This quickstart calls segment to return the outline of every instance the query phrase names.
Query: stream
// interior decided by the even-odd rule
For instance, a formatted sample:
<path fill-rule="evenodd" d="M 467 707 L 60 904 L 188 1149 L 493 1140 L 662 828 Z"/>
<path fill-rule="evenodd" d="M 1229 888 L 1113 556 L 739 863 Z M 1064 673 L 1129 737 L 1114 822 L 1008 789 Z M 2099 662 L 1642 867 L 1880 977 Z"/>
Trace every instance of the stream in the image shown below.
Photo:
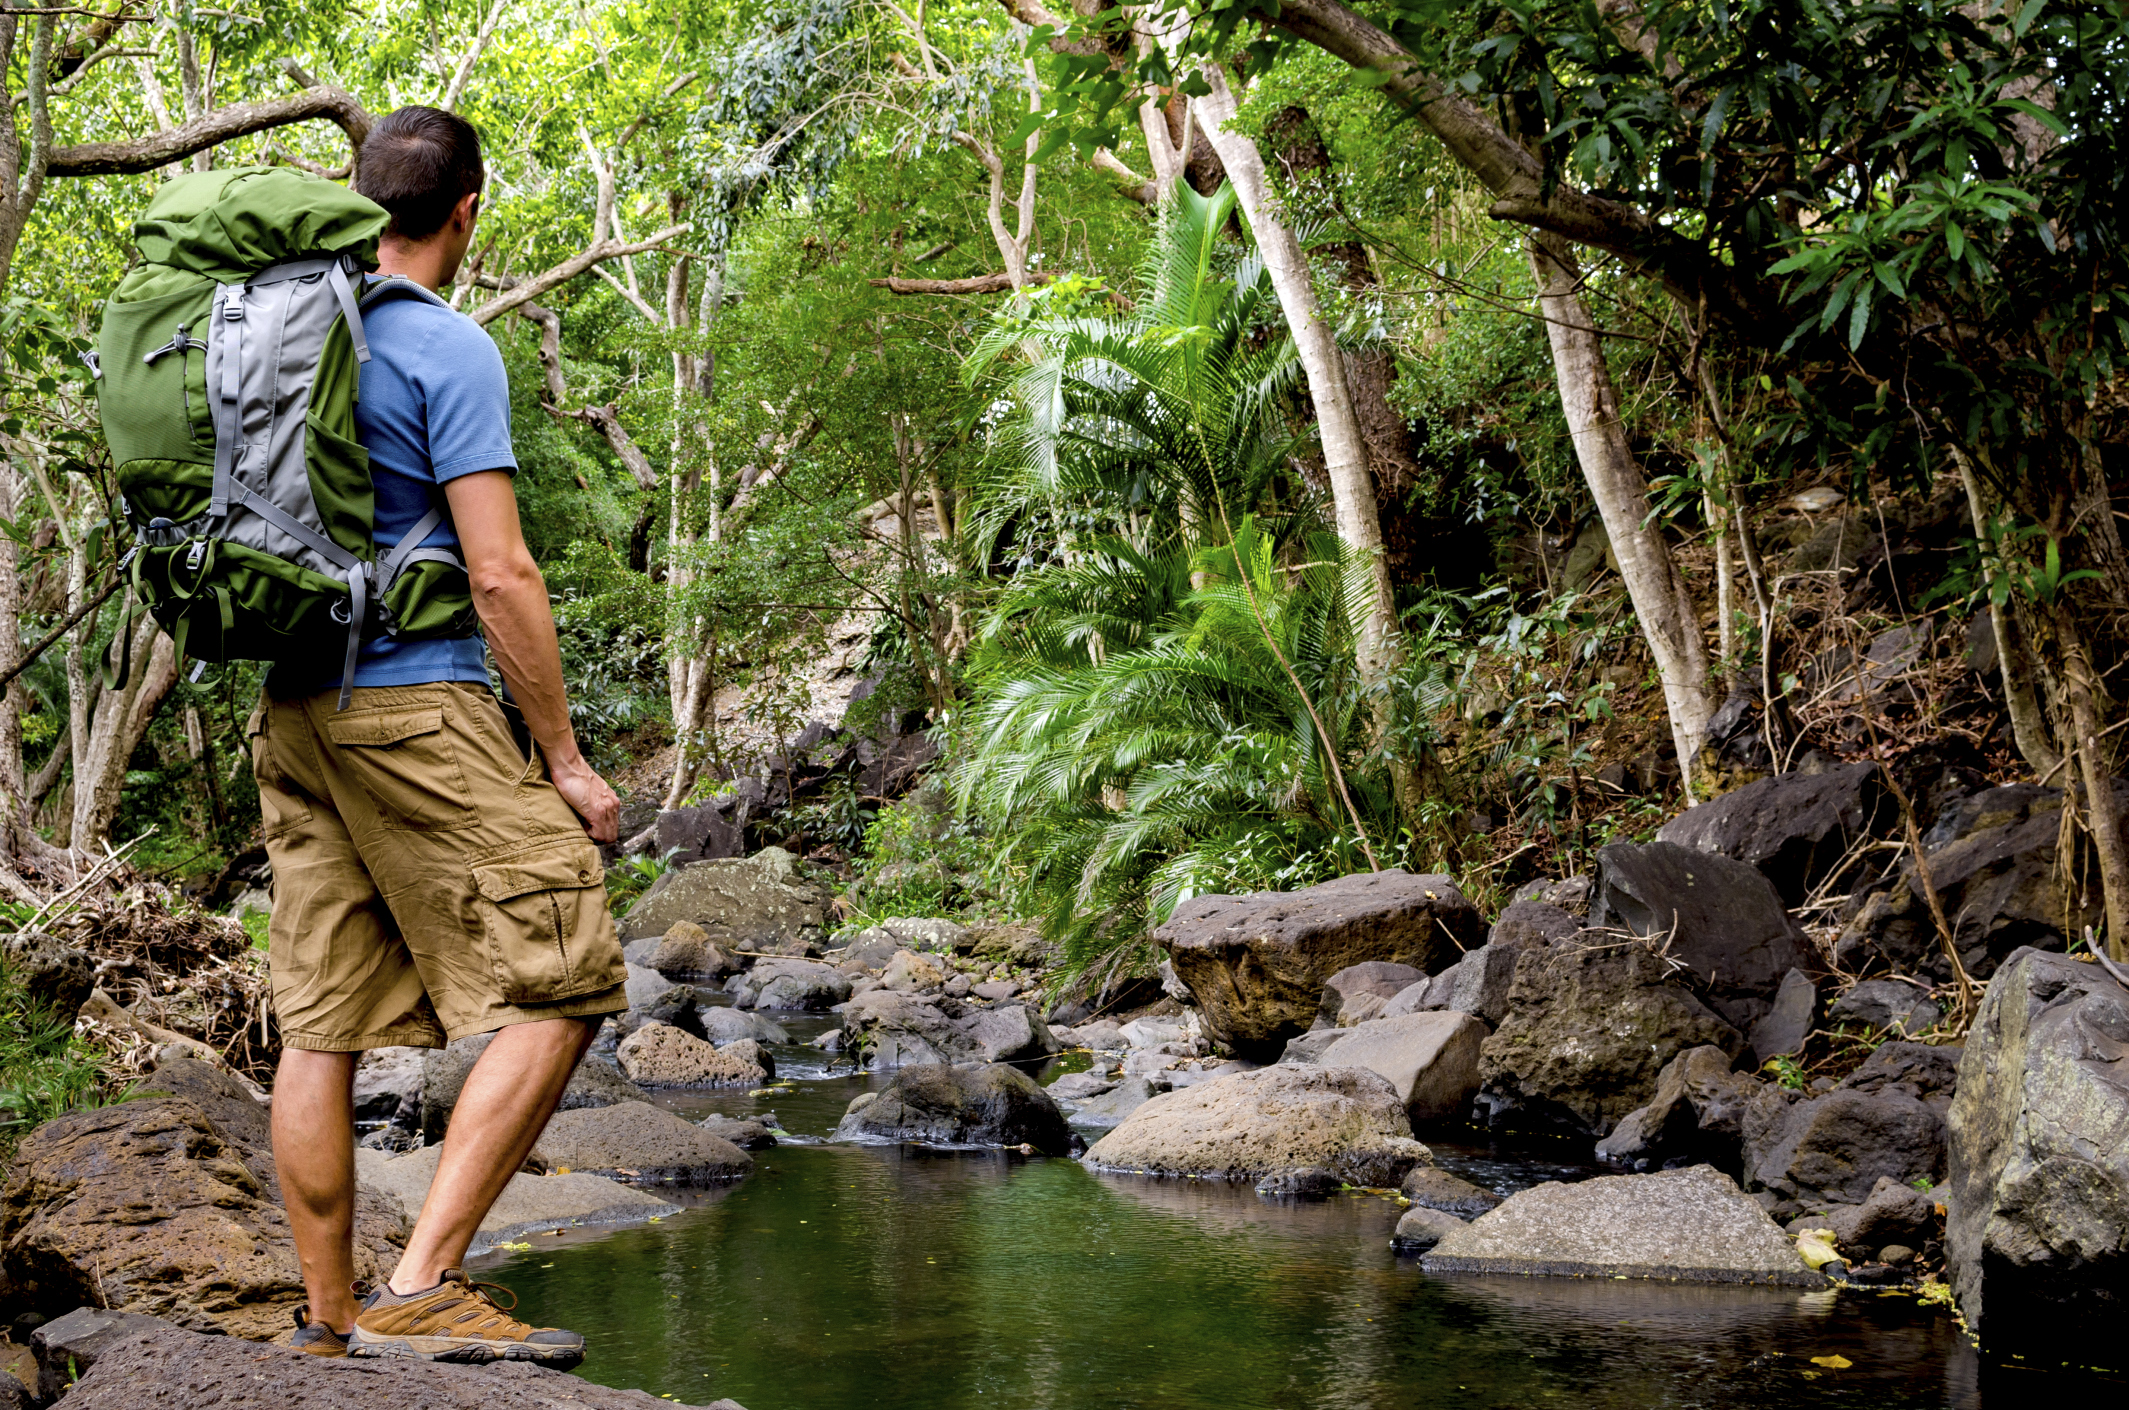
<path fill-rule="evenodd" d="M 760 1098 L 733 1091 L 662 1094 L 660 1103 L 684 1115 L 773 1116 L 794 1140 L 756 1154 L 757 1172 L 734 1188 L 702 1193 L 656 1225 L 535 1237 L 533 1250 L 475 1260 L 481 1275 L 510 1285 L 535 1321 L 573 1328 L 589 1338 L 586 1378 L 698 1404 L 729 1396 L 752 1410 L 976 1410 L 1393 1410 L 1421 1406 L 1703 1407 L 1965 1407 L 2049 1398 L 2120 1397 L 2120 1382 L 1983 1366 L 1947 1316 L 1908 1297 L 1495 1276 L 1430 1276 L 1388 1248 L 1398 1204 L 1359 1194 L 1313 1203 L 1261 1200 L 1248 1187 L 1094 1174 L 1075 1161 L 987 1151 L 841 1145 L 823 1141 L 857 1093 L 886 1085 L 888 1075 L 824 1071 L 820 1049 L 782 1045 L 773 1051 L 786 1091 Z M 1441 1166 L 1502 1193 L 1595 1171 L 1529 1154 L 1431 1140 Z M 776 1014 L 799 1043 L 836 1023 L 830 1016 Z"/>

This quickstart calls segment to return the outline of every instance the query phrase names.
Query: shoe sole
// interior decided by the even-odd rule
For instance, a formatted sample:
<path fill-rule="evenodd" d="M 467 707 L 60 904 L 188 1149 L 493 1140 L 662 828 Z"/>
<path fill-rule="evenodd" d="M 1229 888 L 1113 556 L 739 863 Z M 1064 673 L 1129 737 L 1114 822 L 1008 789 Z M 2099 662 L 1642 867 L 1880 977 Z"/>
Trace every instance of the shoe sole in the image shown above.
<path fill-rule="evenodd" d="M 558 1370 L 572 1369 L 584 1360 L 584 1348 L 540 1347 L 524 1343 L 442 1337 L 368 1337 L 358 1330 L 346 1349 L 349 1357 L 419 1360 L 455 1364 L 486 1364 L 498 1361 L 526 1362 Z"/>

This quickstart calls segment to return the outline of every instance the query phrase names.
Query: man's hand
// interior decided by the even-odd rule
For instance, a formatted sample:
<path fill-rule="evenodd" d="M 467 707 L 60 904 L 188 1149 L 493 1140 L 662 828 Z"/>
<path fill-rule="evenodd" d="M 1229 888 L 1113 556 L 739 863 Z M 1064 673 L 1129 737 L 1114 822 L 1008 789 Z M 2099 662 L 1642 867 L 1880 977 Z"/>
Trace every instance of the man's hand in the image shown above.
<path fill-rule="evenodd" d="M 618 840 L 619 799 L 611 788 L 580 755 L 566 763 L 550 762 L 550 771 L 553 783 L 560 795 L 582 819 L 587 832 L 595 842 L 612 843 Z"/>

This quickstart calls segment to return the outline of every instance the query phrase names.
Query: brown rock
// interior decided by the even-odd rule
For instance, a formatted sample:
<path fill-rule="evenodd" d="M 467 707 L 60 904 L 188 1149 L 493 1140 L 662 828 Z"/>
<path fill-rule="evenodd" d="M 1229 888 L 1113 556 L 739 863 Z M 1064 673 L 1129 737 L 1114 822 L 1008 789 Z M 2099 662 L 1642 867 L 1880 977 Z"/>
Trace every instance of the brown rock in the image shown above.
<path fill-rule="evenodd" d="M 670 926 L 648 960 L 648 967 L 670 979 L 695 979 L 718 978 L 738 971 L 740 964 L 718 946 L 702 926 L 692 921 L 682 920 Z"/>
<path fill-rule="evenodd" d="M 558 1112 L 543 1133 L 532 1154 L 547 1167 L 644 1183 L 669 1183 L 686 1186 L 711 1185 L 741 1178 L 752 1171 L 753 1161 L 737 1144 L 649 1103 L 633 1102 L 612 1107 Z"/>
<path fill-rule="evenodd" d="M 647 1023 L 620 1043 L 616 1055 L 628 1079 L 644 1087 L 756 1086 L 767 1080 L 768 1072 L 754 1059 L 759 1047 L 750 1040 L 741 1040 L 720 1049 L 669 1024 Z"/>
<path fill-rule="evenodd" d="M 1316 1017 L 1326 983 L 1341 970 L 1368 961 L 1386 961 L 1433 974 L 1483 942 L 1486 925 L 1449 877 L 1392 871 L 1348 876 L 1297 892 L 1199 896 L 1183 904 L 1155 936 L 1202 1011 L 1208 1035 L 1245 1058 L 1273 1062 L 1287 1040 L 1308 1029 Z"/>
<path fill-rule="evenodd" d="M 25 1137 L 0 1201 L 0 1250 L 15 1299 L 43 1308 L 99 1304 L 259 1340 L 282 1332 L 305 1295 L 293 1243 L 278 1197 L 270 1152 L 247 1152 L 192 1099 L 149 1097 L 62 1116 Z M 357 1203 L 356 1274 L 372 1281 L 389 1274 L 403 1241 L 397 1212 L 369 1195 Z"/>

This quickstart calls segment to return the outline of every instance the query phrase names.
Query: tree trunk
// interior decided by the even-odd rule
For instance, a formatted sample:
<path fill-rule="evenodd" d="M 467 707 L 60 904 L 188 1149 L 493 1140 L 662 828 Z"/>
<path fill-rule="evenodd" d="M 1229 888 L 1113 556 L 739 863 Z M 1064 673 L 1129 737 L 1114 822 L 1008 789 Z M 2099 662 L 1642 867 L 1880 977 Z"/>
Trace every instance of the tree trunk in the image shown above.
<path fill-rule="evenodd" d="M 1533 235 L 1526 241 L 1554 359 L 1559 392 L 1579 462 L 1603 520 L 1642 631 L 1654 657 L 1662 684 L 1681 772 L 1690 796 L 1712 707 L 1708 685 L 1708 662 L 1695 611 L 1659 528 L 1646 523 L 1650 513 L 1647 481 L 1629 446 L 1599 336 L 1581 299 L 1579 273 L 1565 242 L 1549 235 Z"/>
<path fill-rule="evenodd" d="M 2026 763 L 2041 777 L 2055 772 L 2061 760 L 2050 742 L 2047 724 L 2034 689 L 2034 676 L 2016 614 L 2007 602 L 2001 607 L 1991 604 L 1990 615 L 1997 646 L 1999 672 L 2015 746 Z M 1950 450 L 1960 473 L 1977 542 L 1982 546 L 1983 586 L 1993 588 L 1995 577 L 1991 562 L 1996 550 L 1991 513 L 1970 457 L 1955 444 Z"/>

